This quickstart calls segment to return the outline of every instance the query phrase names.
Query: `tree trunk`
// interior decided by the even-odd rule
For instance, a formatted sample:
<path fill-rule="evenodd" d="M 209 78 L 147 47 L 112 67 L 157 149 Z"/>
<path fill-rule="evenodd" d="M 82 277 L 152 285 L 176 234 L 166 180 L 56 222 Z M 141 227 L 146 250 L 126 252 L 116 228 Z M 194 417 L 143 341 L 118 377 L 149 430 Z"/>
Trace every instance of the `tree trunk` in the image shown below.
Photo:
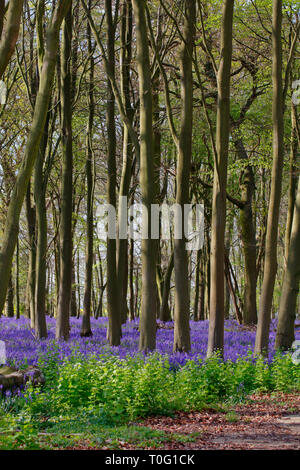
<path fill-rule="evenodd" d="M 155 349 L 156 343 L 156 303 L 157 297 L 156 274 L 157 244 L 156 240 L 151 240 L 151 206 L 154 202 L 155 198 L 154 189 L 154 169 L 153 134 L 152 93 L 150 64 L 147 31 L 145 12 L 145 0 L 134 0 L 132 1 L 136 27 L 137 51 L 137 59 L 139 83 L 140 111 L 140 179 L 142 198 L 142 203 L 146 212 L 143 222 L 146 221 L 148 229 L 148 238 L 142 238 L 142 292 L 140 324 L 140 332 L 139 349 L 146 352 Z"/>
<path fill-rule="evenodd" d="M 72 279 L 72 223 L 73 177 L 72 123 L 72 109 L 73 105 L 71 71 L 70 65 L 72 52 L 72 6 L 65 17 L 63 28 L 61 58 L 61 109 L 62 161 L 61 204 L 60 229 L 60 266 L 59 289 L 58 307 L 56 327 L 56 339 L 69 340 L 69 324 L 71 293 Z"/>
<path fill-rule="evenodd" d="M 160 310 L 160 320 L 165 322 L 170 321 L 171 321 L 171 311 L 169 306 L 170 288 L 172 272 L 174 267 L 174 252 L 172 252 L 168 265 L 165 275 L 163 283 L 162 298 Z"/>
<path fill-rule="evenodd" d="M 7 19 L 4 25 L 4 29 L 2 32 L 3 22 L 3 18 L 0 13 L 1 18 L 0 39 L 0 80 L 3 75 L 11 57 L 13 54 L 18 37 L 21 19 L 23 8 L 24 0 L 10 0 L 9 2 L 7 14 Z M 4 4 L 3 7 L 4 10 Z"/>
<path fill-rule="evenodd" d="M 130 69 L 132 57 L 132 6 L 130 0 L 124 0 L 122 5 L 121 28 L 121 43 L 120 60 L 121 82 L 121 94 L 124 107 L 132 125 L 133 120 L 133 111 L 130 99 Z M 133 147 L 128 129 L 124 124 L 123 129 L 123 161 L 119 195 L 119 228 L 126 224 L 127 231 L 127 208 L 128 204 L 127 200 L 129 192 L 130 182 L 132 170 L 133 152 Z M 126 266 L 128 254 L 128 239 L 118 237 L 117 246 L 117 267 L 118 281 L 120 289 L 120 314 L 123 322 L 127 315 L 127 285 L 128 269 L 126 273 Z"/>
<path fill-rule="evenodd" d="M 46 188 L 46 181 L 44 181 L 43 168 L 44 161 L 47 143 L 47 133 L 46 126 L 36 162 L 34 174 L 34 192 L 36 208 L 37 238 L 36 254 L 35 277 L 35 328 L 36 338 L 47 338 L 46 313 L 46 265 L 47 243 L 47 222 L 45 196 Z"/>
<path fill-rule="evenodd" d="M 28 230 L 29 238 L 29 258 L 28 281 L 28 301 L 27 305 L 28 309 L 28 316 L 30 319 L 31 328 L 34 329 L 35 327 L 35 290 L 36 268 L 36 207 L 31 205 L 31 186 L 29 182 L 26 194 L 26 214 Z"/>
<path fill-rule="evenodd" d="M 296 106 L 295 106 L 292 101 L 291 106 L 291 127 L 292 125 L 291 134 L 290 163 L 289 185 L 288 202 L 288 208 L 286 228 L 285 237 L 285 251 L 284 255 L 286 264 L 288 259 L 288 254 L 290 242 L 290 237 L 293 218 L 294 208 L 296 196 L 297 184 L 297 156 L 298 146 L 297 127 L 297 123 L 298 115 Z"/>
<path fill-rule="evenodd" d="M 194 45 L 196 6 L 194 0 L 185 0 L 185 20 L 183 37 L 184 41 L 182 47 L 180 59 L 181 83 L 181 100 L 182 104 L 181 117 L 181 125 L 178 149 L 178 157 L 176 181 L 176 202 L 181 209 L 182 214 L 179 222 L 181 227 L 182 237 L 174 240 L 174 262 L 175 284 L 174 339 L 173 351 L 190 352 L 190 329 L 189 325 L 190 309 L 190 297 L 188 263 L 188 257 L 186 247 L 186 240 L 184 231 L 185 227 L 184 220 L 185 205 L 189 204 L 189 182 L 192 151 L 193 106 L 193 89 L 192 58 Z"/>
<path fill-rule="evenodd" d="M 290 244 L 288 254 L 287 266 L 285 271 L 280 302 L 278 321 L 277 331 L 275 343 L 275 348 L 286 350 L 290 348 L 294 340 L 294 325 L 296 316 L 297 300 L 299 290 L 300 272 L 300 178 L 299 176 L 298 183 L 297 196 L 295 204 L 293 219 L 290 238 Z"/>
<path fill-rule="evenodd" d="M 199 319 L 199 306 L 200 286 L 200 273 L 201 265 L 200 267 L 201 261 L 201 252 L 199 249 L 197 252 L 196 264 L 195 277 L 195 293 L 194 300 L 193 313 L 193 317 L 194 321 L 198 321 Z"/>
<path fill-rule="evenodd" d="M 257 323 L 256 287 L 257 282 L 256 269 L 256 231 L 252 208 L 254 195 L 255 185 L 253 170 L 251 166 L 247 166 L 240 177 L 241 197 L 241 201 L 245 204 L 240 210 L 240 220 L 241 234 L 245 264 L 245 275 L 243 323 L 248 325 Z M 241 160 L 249 160 L 241 137 L 234 142 Z"/>
<path fill-rule="evenodd" d="M 14 316 L 14 292 L 12 278 L 12 273 L 10 273 L 8 288 L 6 303 L 6 311 L 5 313 L 6 317 L 11 318 L 15 317 Z"/>
<path fill-rule="evenodd" d="M 44 176 L 44 164 L 48 139 L 49 111 L 48 113 L 45 126 L 34 170 L 34 195 L 36 210 L 36 229 L 37 233 L 36 242 L 35 285 L 34 300 L 35 322 L 35 334 L 38 339 L 47 338 L 46 311 L 46 266 L 47 244 L 47 226 L 46 203 L 45 199 L 46 193 L 47 177 Z M 39 74 L 41 74 L 41 70 L 44 54 L 44 46 L 43 29 L 45 8 L 45 4 L 43 0 L 39 0 L 37 8 L 37 38 L 39 55 L 38 56 Z"/>
<path fill-rule="evenodd" d="M 226 211 L 226 194 L 227 172 L 228 153 L 230 126 L 230 82 L 232 51 L 232 28 L 233 20 L 234 0 L 224 0 L 223 9 L 221 39 L 221 57 L 218 74 L 218 101 L 217 108 L 216 157 L 214 173 L 212 215 L 211 252 L 211 259 L 210 268 L 211 272 L 209 332 L 207 354 L 208 357 L 219 351 L 223 356 L 224 340 L 224 246 Z"/>
<path fill-rule="evenodd" d="M 71 302 L 70 313 L 71 317 L 72 317 L 76 318 L 78 314 L 77 300 L 76 293 L 77 289 L 76 288 L 76 282 L 75 263 L 75 253 L 73 253 L 72 260 L 72 283 L 71 298 Z"/>
<path fill-rule="evenodd" d="M 278 230 L 279 214 L 281 194 L 283 163 L 284 152 L 283 133 L 284 128 L 283 117 L 283 96 L 282 73 L 282 47 L 281 40 L 282 18 L 282 0 L 273 0 L 273 25 L 272 29 L 273 41 L 273 162 L 271 182 L 271 190 L 269 203 L 265 249 L 264 275 L 259 307 L 258 325 L 254 350 L 256 354 L 267 354 L 269 337 L 269 328 L 271 316 L 272 303 L 275 280 L 277 269 L 277 252 Z"/>
<path fill-rule="evenodd" d="M 94 97 L 93 93 L 94 85 L 94 60 L 92 54 L 91 29 L 88 21 L 87 26 L 88 52 L 90 56 L 89 90 L 88 107 L 89 111 L 88 120 L 86 146 L 87 151 L 86 162 L 86 177 L 87 191 L 86 195 L 87 199 L 87 212 L 86 235 L 86 249 L 85 272 L 85 285 L 83 305 L 83 313 L 81 329 L 81 336 L 91 336 L 92 334 L 90 321 L 91 311 L 91 296 L 92 288 L 93 266 L 93 235 L 94 224 L 93 213 L 93 186 L 94 182 L 93 169 L 93 153 L 92 144 L 93 130 L 94 108 Z M 91 9 L 91 2 L 89 2 L 89 9 Z"/>
<path fill-rule="evenodd" d="M 117 276 L 116 255 L 116 239 L 108 236 L 107 239 L 107 300 L 108 322 L 108 328 L 107 335 L 110 346 L 116 346 L 120 345 L 121 335 L 120 298 L 121 287 L 120 289 Z M 114 208 L 116 208 L 116 138 L 115 115 L 115 99 L 111 84 L 108 76 L 107 78 L 107 95 L 108 97 L 106 107 L 107 143 L 107 167 L 108 171 L 107 190 L 107 203 Z M 109 70 L 113 77 L 115 76 L 115 28 L 112 13 L 112 0 L 105 0 L 105 4 L 107 31 L 107 58 Z"/>

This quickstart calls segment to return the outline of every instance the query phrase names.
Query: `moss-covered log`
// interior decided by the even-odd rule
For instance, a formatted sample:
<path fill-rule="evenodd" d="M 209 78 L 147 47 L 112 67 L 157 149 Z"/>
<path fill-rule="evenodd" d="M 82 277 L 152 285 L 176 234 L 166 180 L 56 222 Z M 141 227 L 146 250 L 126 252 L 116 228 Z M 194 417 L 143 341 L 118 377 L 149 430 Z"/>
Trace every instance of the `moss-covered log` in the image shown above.
<path fill-rule="evenodd" d="M 2 393 L 8 390 L 10 390 L 24 386 L 29 381 L 35 386 L 42 385 L 46 382 L 43 374 L 38 367 L 34 366 L 30 366 L 24 370 L 18 370 L 9 366 L 5 366 L 0 369 L 0 388 Z"/>

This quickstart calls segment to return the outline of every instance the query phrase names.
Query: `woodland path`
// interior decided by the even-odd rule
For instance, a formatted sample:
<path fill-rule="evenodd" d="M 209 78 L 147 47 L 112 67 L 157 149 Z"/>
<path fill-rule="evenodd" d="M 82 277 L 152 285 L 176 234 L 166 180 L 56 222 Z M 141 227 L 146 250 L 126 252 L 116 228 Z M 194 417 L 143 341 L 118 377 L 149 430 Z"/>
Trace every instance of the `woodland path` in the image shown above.
<path fill-rule="evenodd" d="M 154 429 L 164 430 L 165 432 L 185 434 L 199 433 L 199 438 L 193 443 L 168 443 L 164 444 L 164 449 L 176 449 L 245 450 L 300 450 L 300 396 L 296 394 L 286 394 L 266 395 L 252 395 L 248 403 L 237 405 L 226 413 L 213 410 L 206 410 L 201 412 L 187 413 L 178 413 L 174 418 L 168 417 L 150 418 L 143 422 L 143 426 L 148 426 Z"/>

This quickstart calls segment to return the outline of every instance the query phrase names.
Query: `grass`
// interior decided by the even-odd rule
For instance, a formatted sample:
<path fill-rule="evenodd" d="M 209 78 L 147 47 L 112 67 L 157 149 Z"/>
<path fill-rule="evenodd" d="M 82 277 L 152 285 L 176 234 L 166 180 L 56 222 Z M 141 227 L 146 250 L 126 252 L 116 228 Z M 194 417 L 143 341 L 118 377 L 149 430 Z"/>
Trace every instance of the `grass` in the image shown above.
<path fill-rule="evenodd" d="M 146 447 L 157 448 L 161 447 L 165 443 L 177 441 L 181 443 L 194 442 L 200 433 L 183 434 L 179 433 L 169 433 L 158 430 L 154 430 L 136 423 L 124 425 L 104 426 L 101 417 L 91 415 L 88 418 L 84 412 L 81 417 L 75 416 L 54 416 L 47 420 L 37 420 L 26 427 L 16 425 L 12 430 L 0 432 L 0 450 L 18 449 L 29 450 L 40 449 L 47 450 L 73 448 L 81 448 L 93 449 L 97 448 L 116 449 L 124 448 L 125 443 L 137 449 L 142 449 Z M 0 420 L 0 429 L 2 428 Z"/>

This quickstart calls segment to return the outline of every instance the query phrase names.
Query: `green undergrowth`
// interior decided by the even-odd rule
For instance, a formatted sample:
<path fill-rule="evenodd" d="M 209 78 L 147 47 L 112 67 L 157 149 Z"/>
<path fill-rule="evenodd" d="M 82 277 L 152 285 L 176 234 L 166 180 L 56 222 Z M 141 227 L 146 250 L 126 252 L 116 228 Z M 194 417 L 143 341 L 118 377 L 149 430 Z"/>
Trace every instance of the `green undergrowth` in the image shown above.
<path fill-rule="evenodd" d="M 0 399 L 0 448 L 58 448 L 80 446 L 83 441 L 87 447 L 99 447 L 118 448 L 118 442 L 133 442 L 136 448 L 146 446 L 150 442 L 160 444 L 171 439 L 193 439 L 193 436 L 167 434 L 161 431 L 155 431 L 135 425 L 146 416 L 173 415 L 179 411 L 191 411 L 214 407 L 227 413 L 228 421 L 234 421 L 237 417 L 228 411 L 230 405 L 244 401 L 250 394 L 260 392 L 292 392 L 300 390 L 300 366 L 293 363 L 290 355 L 277 354 L 271 365 L 260 358 L 254 361 L 251 357 L 241 358 L 234 363 L 229 361 L 224 362 L 217 356 L 203 362 L 190 361 L 184 366 L 175 370 L 170 366 L 168 359 L 156 354 L 151 355 L 146 359 L 139 357 L 122 359 L 111 357 L 101 360 L 97 357 L 84 358 L 77 354 L 67 359 L 63 364 L 59 364 L 55 352 L 40 358 L 40 366 L 45 374 L 46 384 L 43 388 L 34 388 L 29 385 L 23 393 Z"/>

